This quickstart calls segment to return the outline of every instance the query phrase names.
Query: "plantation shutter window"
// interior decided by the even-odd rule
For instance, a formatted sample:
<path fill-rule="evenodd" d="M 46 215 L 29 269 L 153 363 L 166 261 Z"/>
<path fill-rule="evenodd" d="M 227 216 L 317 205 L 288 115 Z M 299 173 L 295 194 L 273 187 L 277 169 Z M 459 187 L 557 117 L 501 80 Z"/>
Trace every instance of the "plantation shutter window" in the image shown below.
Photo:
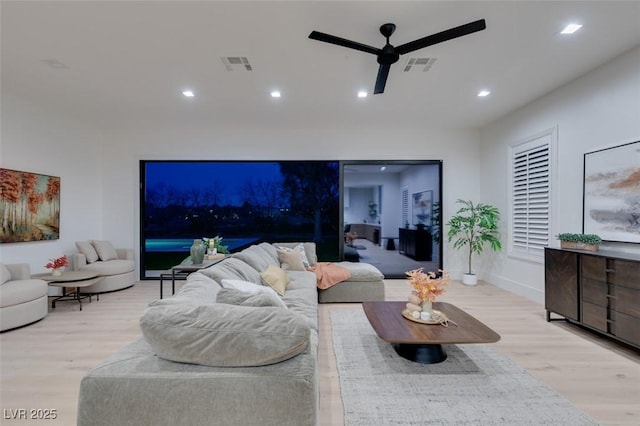
<path fill-rule="evenodd" d="M 549 245 L 551 194 L 550 188 L 551 164 L 551 148 L 552 134 L 548 133 L 535 139 L 519 145 L 511 147 L 511 184 L 510 248 L 513 253 L 540 258 L 544 257 L 544 247 Z"/>
<path fill-rule="evenodd" d="M 402 224 L 403 226 L 409 223 L 409 192 L 407 187 L 401 189 L 401 208 Z"/>

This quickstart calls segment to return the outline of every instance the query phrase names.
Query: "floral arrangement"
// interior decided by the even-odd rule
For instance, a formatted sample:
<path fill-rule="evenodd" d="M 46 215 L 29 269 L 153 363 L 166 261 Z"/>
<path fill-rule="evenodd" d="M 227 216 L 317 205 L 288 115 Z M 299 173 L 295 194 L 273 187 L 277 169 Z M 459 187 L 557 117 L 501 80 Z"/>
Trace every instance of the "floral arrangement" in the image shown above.
<path fill-rule="evenodd" d="M 209 253 L 218 253 L 227 254 L 229 253 L 228 246 L 222 245 L 223 237 L 219 236 L 211 237 L 213 238 L 205 237 L 202 238 L 205 243 L 209 249 Z"/>
<path fill-rule="evenodd" d="M 49 259 L 50 261 L 44 266 L 46 269 L 50 269 L 54 270 L 69 266 L 69 263 L 66 255 L 63 256 L 58 258 L 53 259 Z"/>
<path fill-rule="evenodd" d="M 413 270 L 405 272 L 408 277 L 408 283 L 415 289 L 414 294 L 419 298 L 421 302 L 429 301 L 431 302 L 435 301 L 437 297 L 441 295 L 445 292 L 450 280 L 449 273 L 440 269 L 438 272 L 423 272 L 423 267 Z"/>

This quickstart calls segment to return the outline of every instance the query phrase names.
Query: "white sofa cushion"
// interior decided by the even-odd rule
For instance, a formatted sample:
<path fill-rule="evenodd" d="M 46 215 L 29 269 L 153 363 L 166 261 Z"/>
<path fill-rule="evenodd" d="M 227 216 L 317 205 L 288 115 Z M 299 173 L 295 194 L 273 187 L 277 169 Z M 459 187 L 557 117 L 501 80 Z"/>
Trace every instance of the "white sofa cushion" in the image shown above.
<path fill-rule="evenodd" d="M 380 281 L 384 279 L 384 275 L 374 266 L 370 264 L 361 262 L 339 262 L 335 264 L 348 270 L 352 274 L 348 281 L 353 282 L 361 282 Z"/>
<path fill-rule="evenodd" d="M 92 240 L 91 242 L 95 249 L 97 253 L 100 260 L 105 261 L 118 259 L 117 251 L 110 241 Z"/>
<path fill-rule="evenodd" d="M 287 308 L 283 301 L 275 296 L 275 298 L 265 293 L 259 293 L 255 294 L 238 290 L 233 288 L 222 288 L 217 295 L 216 302 L 221 303 L 243 306 L 264 307 L 277 307 L 286 309 Z"/>
<path fill-rule="evenodd" d="M 210 267 L 198 271 L 207 276 L 220 283 L 225 279 L 238 279 L 251 282 L 257 284 L 261 284 L 261 280 L 259 272 L 251 266 L 234 255 L 219 262 Z"/>
<path fill-rule="evenodd" d="M 253 267 L 256 271 L 261 273 L 271 265 L 280 265 L 277 256 L 274 256 L 275 252 L 268 251 L 265 247 L 271 247 L 269 244 L 263 243 L 259 245 L 254 245 L 247 248 L 238 253 L 233 254 L 235 258 L 239 259 Z"/>
<path fill-rule="evenodd" d="M 116 275 L 125 273 L 130 272 L 135 270 L 135 262 L 132 260 L 117 259 L 115 260 L 101 261 L 88 264 L 81 269 L 86 270 L 94 271 L 98 273 L 102 276 Z"/>
<path fill-rule="evenodd" d="M 274 307 L 249 307 L 218 303 L 198 305 L 182 304 L 148 306 L 140 320 L 141 329 L 148 343 L 159 357 L 173 361 L 194 364 L 223 367 L 239 367 L 268 365 L 286 360 L 304 351 L 309 346 L 310 329 L 305 320 L 298 315 L 288 310 Z"/>
<path fill-rule="evenodd" d="M 98 260 L 99 258 L 98 254 L 93 246 L 90 241 L 76 241 L 75 244 L 78 251 L 84 255 L 87 263 L 92 263 Z"/>
<path fill-rule="evenodd" d="M 252 294 L 261 294 L 266 296 L 273 300 L 276 304 L 282 307 L 286 307 L 286 305 L 278 295 L 276 291 L 272 288 L 268 286 L 264 286 L 249 282 L 241 280 L 231 279 L 223 279 L 222 282 L 222 288 L 229 288 L 241 291 Z"/>
<path fill-rule="evenodd" d="M 11 274 L 9 270 L 4 264 L 0 264 L 0 285 L 3 284 L 8 281 L 11 280 Z"/>

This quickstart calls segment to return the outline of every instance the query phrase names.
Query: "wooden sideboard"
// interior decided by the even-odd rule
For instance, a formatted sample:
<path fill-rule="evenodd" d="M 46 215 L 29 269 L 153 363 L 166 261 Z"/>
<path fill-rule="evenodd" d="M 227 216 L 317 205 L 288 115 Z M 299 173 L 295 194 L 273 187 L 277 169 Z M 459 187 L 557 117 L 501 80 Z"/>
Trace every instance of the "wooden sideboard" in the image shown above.
<path fill-rule="evenodd" d="M 366 239 L 376 245 L 380 245 L 380 231 L 381 227 L 377 225 L 365 224 L 350 224 L 350 232 L 354 232 L 358 234 L 358 238 L 362 238 Z"/>
<path fill-rule="evenodd" d="M 426 230 L 411 229 L 405 228 L 399 228 L 399 252 L 418 261 L 432 261 L 432 237 L 430 232 Z"/>
<path fill-rule="evenodd" d="M 570 321 L 640 349 L 640 256 L 633 254 L 603 250 L 596 252 L 545 248 L 545 305 L 547 321 L 551 321 L 551 313 L 559 314 Z"/>

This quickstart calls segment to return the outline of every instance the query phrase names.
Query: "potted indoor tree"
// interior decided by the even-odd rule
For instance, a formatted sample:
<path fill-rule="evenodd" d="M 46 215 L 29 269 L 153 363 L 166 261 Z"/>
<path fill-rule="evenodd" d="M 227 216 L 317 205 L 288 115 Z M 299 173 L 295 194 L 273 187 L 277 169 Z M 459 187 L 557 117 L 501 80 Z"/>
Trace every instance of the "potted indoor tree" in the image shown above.
<path fill-rule="evenodd" d="M 467 285 L 477 285 L 477 277 L 472 271 L 472 257 L 473 253 L 481 254 L 484 248 L 485 244 L 489 244 L 492 249 L 496 251 L 501 250 L 501 244 L 498 238 L 498 222 L 500 218 L 499 212 L 497 208 L 490 205 L 479 203 L 475 205 L 472 201 L 460 200 L 456 202 L 462 205 L 455 215 L 451 217 L 447 223 L 448 229 L 448 239 L 450 243 L 453 239 L 453 248 L 458 249 L 468 246 L 468 269 L 467 273 L 463 274 L 463 283 Z"/>

